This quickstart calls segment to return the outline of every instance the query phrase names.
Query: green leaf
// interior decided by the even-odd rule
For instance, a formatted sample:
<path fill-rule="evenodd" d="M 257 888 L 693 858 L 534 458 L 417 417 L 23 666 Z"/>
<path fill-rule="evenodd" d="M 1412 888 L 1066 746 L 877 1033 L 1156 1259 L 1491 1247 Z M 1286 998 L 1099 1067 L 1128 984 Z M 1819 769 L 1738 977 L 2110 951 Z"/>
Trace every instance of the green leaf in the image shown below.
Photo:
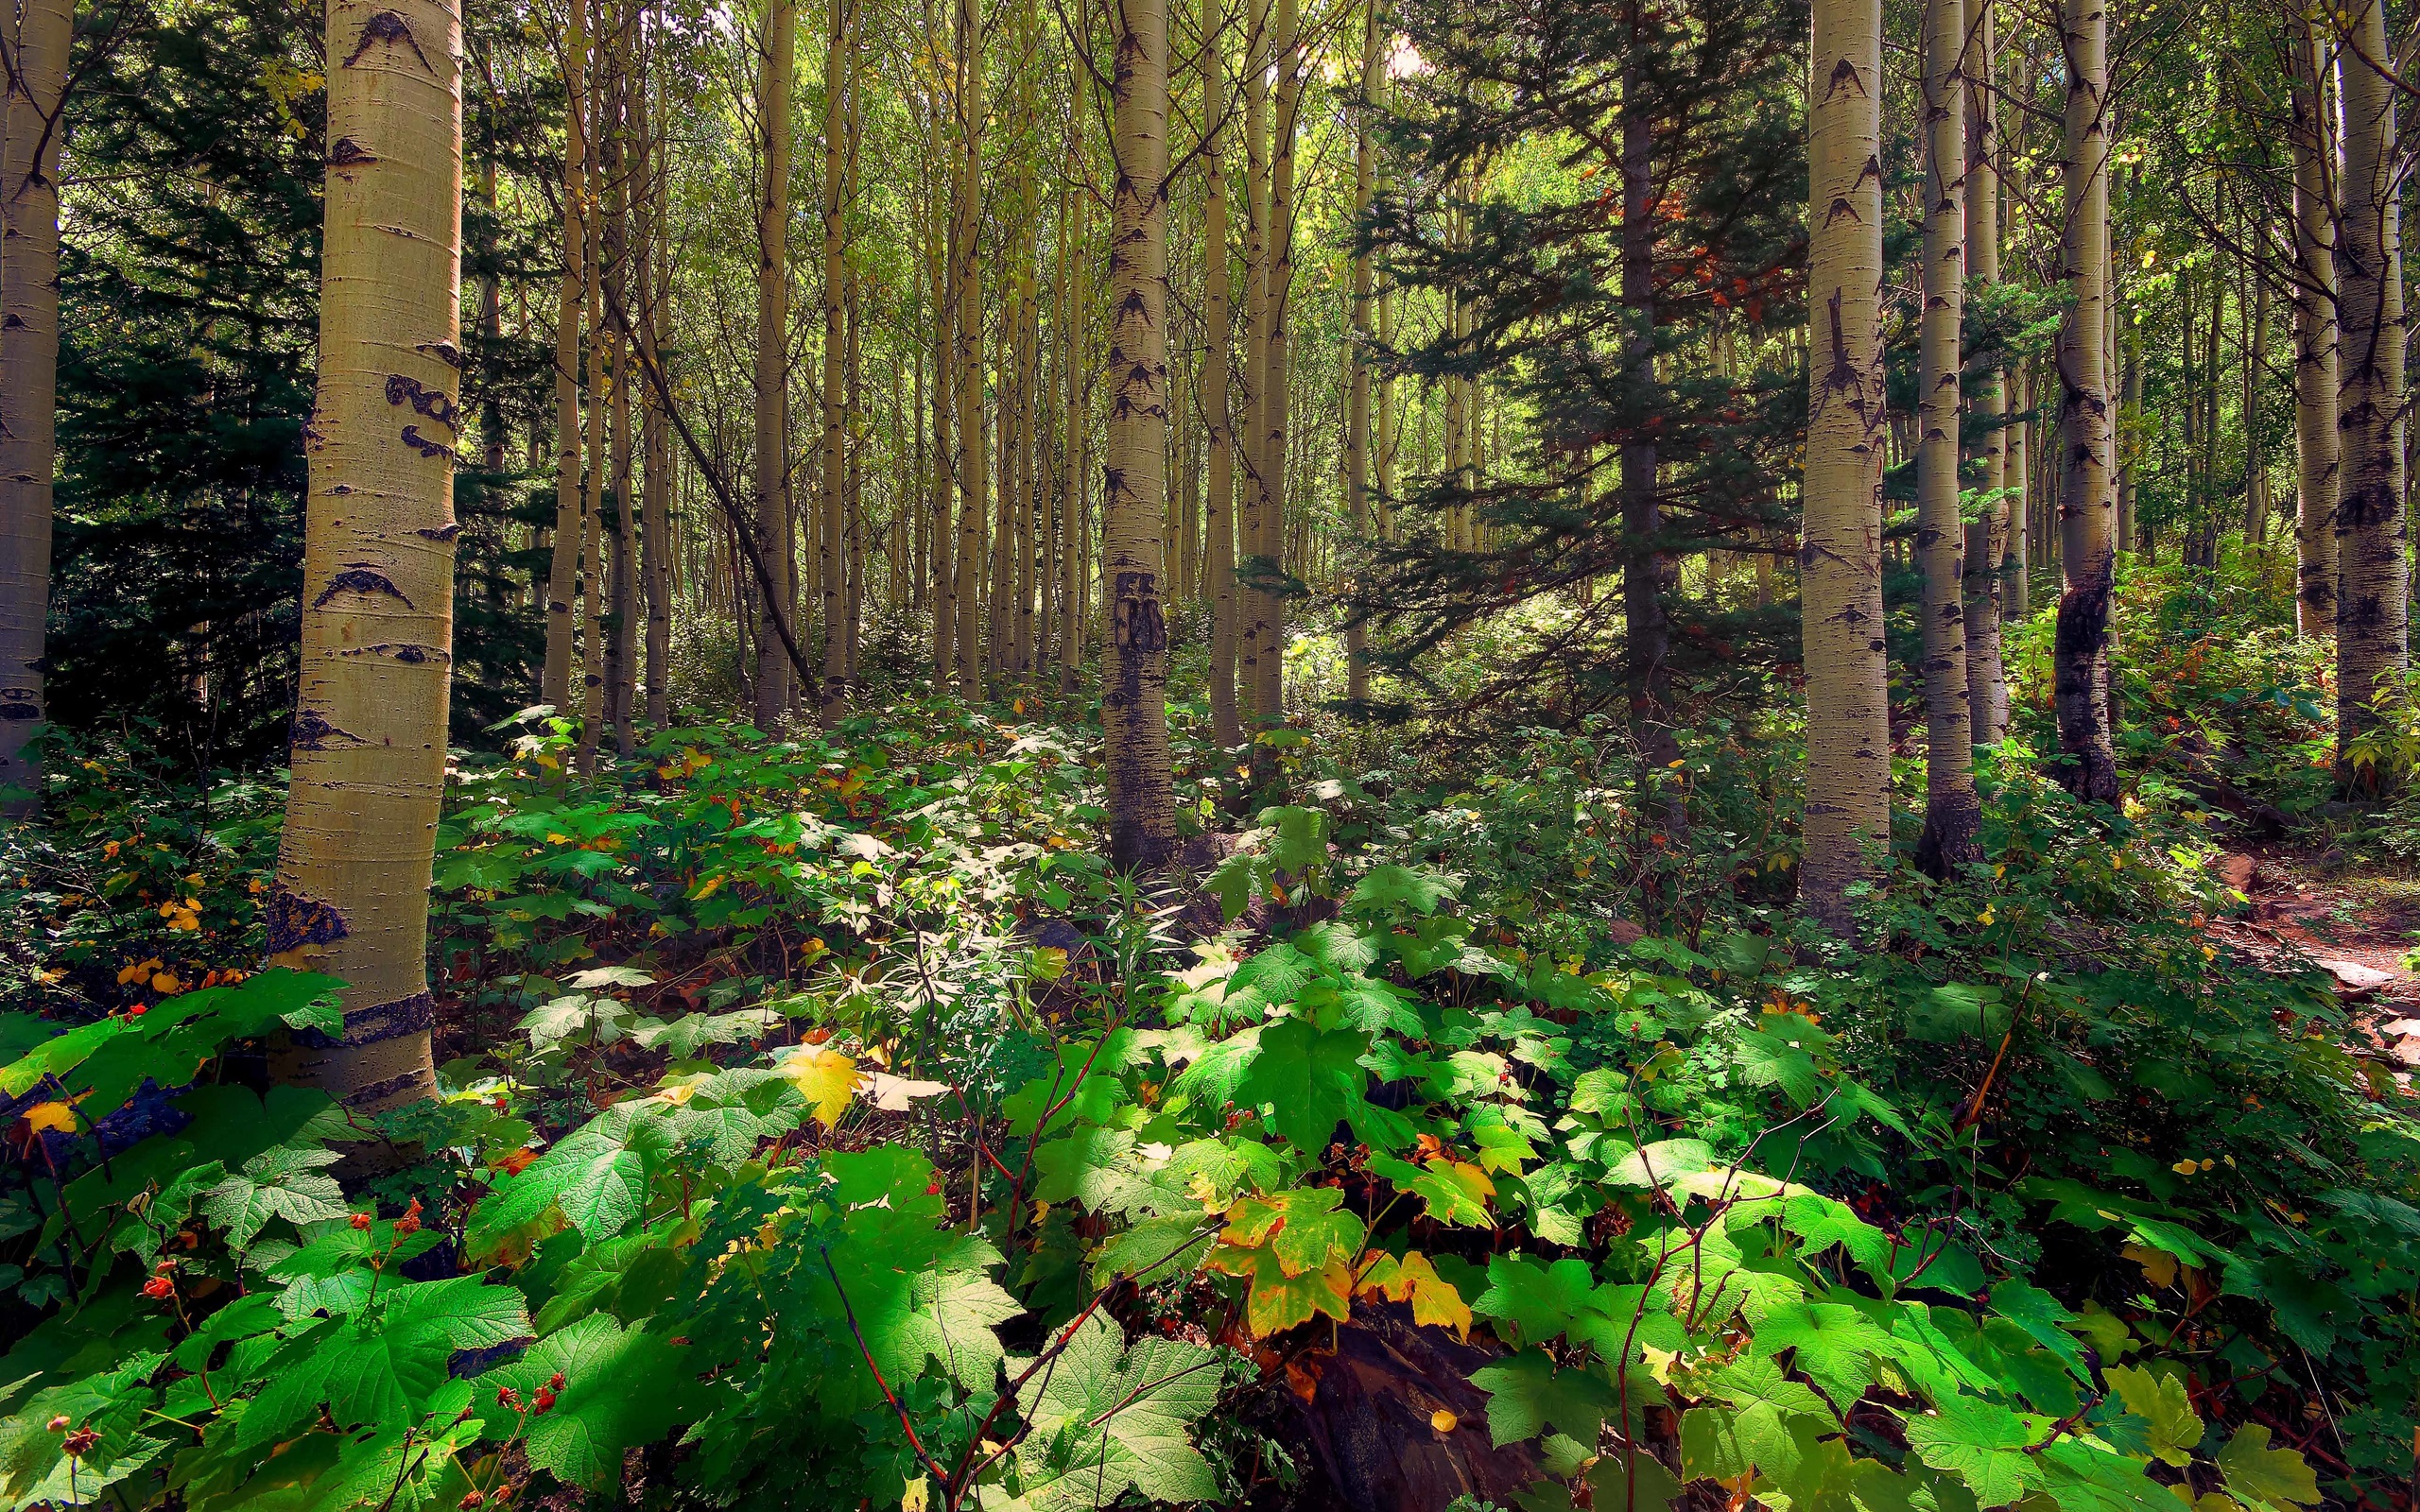
<path fill-rule="evenodd" d="M 1894 1357 L 1898 1347 L 1891 1335 L 1853 1305 L 1823 1302 L 1788 1302 L 1769 1310 L 1756 1333 L 1759 1346 L 1766 1350 L 1796 1349 L 1795 1367 L 1814 1380 L 1840 1409 L 1857 1400 L 1876 1378 L 1875 1359 Z"/>
<path fill-rule="evenodd" d="M 2214 1457 L 2228 1491 L 2242 1500 L 2265 1506 L 2275 1512 L 2290 1512 L 2291 1507 L 2315 1505 L 2321 1501 L 2315 1473 L 2299 1452 L 2271 1448 L 2272 1431 L 2263 1424 L 2245 1423 Z"/>
<path fill-rule="evenodd" d="M 1564 1332 L 1588 1307 L 1597 1283 L 1586 1261 L 1567 1257 L 1545 1265 L 1525 1256 L 1497 1254 L 1490 1257 L 1487 1266 L 1488 1288 L 1471 1301 L 1472 1312 L 1509 1324 L 1512 1343 L 1539 1345 Z"/>
<path fill-rule="evenodd" d="M 1682 1486 L 1669 1470 L 1645 1450 L 1635 1449 L 1604 1455 L 1588 1470 L 1587 1482 L 1592 1490 L 1592 1512 L 1667 1512 L 1681 1496 Z"/>
<path fill-rule="evenodd" d="M 608 1314 L 594 1312 L 540 1341 L 519 1359 L 485 1373 L 482 1386 L 514 1388 L 525 1404 L 535 1404 L 538 1391 L 559 1373 L 564 1380 L 549 1411 L 530 1411 L 520 1419 L 530 1461 L 572 1486 L 597 1492 L 618 1482 L 625 1449 L 656 1439 L 684 1417 L 685 1393 L 668 1387 L 685 1374 L 681 1350 L 662 1336 L 643 1329 L 625 1329 Z M 508 1408 L 482 1406 L 490 1418 L 509 1418 Z"/>
<path fill-rule="evenodd" d="M 1269 1115 L 1270 1125 L 1299 1150 L 1316 1157 L 1324 1151 L 1339 1125 L 1357 1117 L 1366 1104 L 1367 1074 L 1357 1062 L 1370 1046 L 1369 1035 L 1352 1031 L 1321 1031 L 1303 1019 L 1286 1019 L 1263 1027 L 1257 1051 L 1237 1083 L 1234 1100 L 1240 1106 L 1259 1107 Z"/>
<path fill-rule="evenodd" d="M 1064 1337 L 1064 1348 L 1019 1389 L 1018 1407 L 1034 1431 L 1016 1454 L 1026 1500 L 1036 1512 L 1063 1507 L 1106 1507 L 1131 1487 L 1151 1501 L 1179 1503 L 1213 1500 L 1219 1486 L 1209 1463 L 1192 1444 L 1189 1430 L 1216 1404 L 1223 1376 L 1215 1351 L 1180 1340 L 1148 1336 L 1125 1349 L 1120 1331 L 1099 1310 L 1087 1313 Z"/>
<path fill-rule="evenodd" d="M 1392 1182 L 1398 1190 L 1419 1196 L 1424 1204 L 1424 1215 L 1438 1222 L 1467 1227 L 1495 1227 L 1485 1202 L 1495 1189 L 1478 1166 L 1440 1159 L 1420 1166 L 1390 1156 L 1374 1156 L 1368 1164 L 1371 1172 Z"/>
<path fill-rule="evenodd" d="M 532 1332 L 520 1292 L 474 1276 L 434 1282 L 389 1282 L 377 1304 L 356 1316 L 327 1321 L 292 1335 L 263 1372 L 268 1384 L 244 1413 L 235 1442 L 245 1448 L 273 1440 L 317 1413 L 323 1402 L 338 1426 L 402 1426 L 413 1420 L 433 1393 L 448 1381 L 448 1366 L 455 1350 L 497 1346 Z"/>
<path fill-rule="evenodd" d="M 297 1226 L 348 1216 L 342 1187 L 322 1170 L 342 1159 L 337 1150 L 282 1145 L 251 1158 L 237 1174 L 228 1176 L 201 1195 L 200 1208 L 205 1219 L 227 1232 L 230 1246 L 239 1251 L 249 1247 L 263 1227 L 272 1218 L 284 1218 Z"/>
<path fill-rule="evenodd" d="M 1429 868 L 1389 864 L 1374 868 L 1361 879 L 1345 901 L 1347 911 L 1390 915 L 1407 911 L 1424 916 L 1432 914 L 1443 902 L 1458 895 L 1461 885 L 1458 880 Z"/>
<path fill-rule="evenodd" d="M 2031 1439 L 2025 1420 L 2005 1406 L 1958 1395 L 1944 1395 L 1929 1411 L 1908 1416 L 1904 1425 L 1910 1448 L 1923 1462 L 1964 1480 L 1983 1506 L 1997 1506 L 2019 1500 L 2036 1480 L 2025 1450 Z"/>
<path fill-rule="evenodd" d="M 1530 1347 L 1473 1372 L 1472 1383 L 1489 1394 L 1487 1411 L 1493 1441 L 1499 1446 L 1531 1438 L 1550 1427 L 1583 1442 L 1595 1442 L 1604 1418 L 1618 1404 L 1612 1387 L 1602 1376 L 1585 1368 L 1558 1370 L 1544 1351 Z"/>
<path fill-rule="evenodd" d="M 2166 1464 L 2181 1469 L 2189 1465 L 2204 1434 L 2204 1423 L 2191 1407 L 2184 1382 L 2177 1375 L 2131 1366 L 2115 1366 L 2104 1368 L 2104 1377 L 2116 1390 L 2128 1411 L 2146 1421 L 2150 1452 Z"/>

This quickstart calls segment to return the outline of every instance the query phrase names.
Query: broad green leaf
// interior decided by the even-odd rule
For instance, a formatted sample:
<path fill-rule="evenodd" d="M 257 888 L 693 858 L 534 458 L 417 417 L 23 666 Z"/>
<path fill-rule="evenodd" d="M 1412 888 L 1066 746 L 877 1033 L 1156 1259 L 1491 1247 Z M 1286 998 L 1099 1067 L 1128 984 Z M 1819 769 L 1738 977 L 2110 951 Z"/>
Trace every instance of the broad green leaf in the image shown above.
<path fill-rule="evenodd" d="M 624 1450 L 657 1438 L 683 1417 L 688 1394 L 667 1387 L 685 1374 L 680 1349 L 661 1335 L 642 1329 L 625 1329 L 608 1314 L 593 1313 L 542 1339 L 519 1359 L 493 1369 L 479 1379 L 482 1388 L 511 1387 L 531 1410 L 518 1420 L 530 1461 L 570 1485 L 596 1492 L 618 1482 Z M 559 1373 L 564 1381 L 548 1411 L 534 1411 L 538 1391 Z M 481 1411 L 503 1426 L 513 1416 L 504 1407 L 483 1403 Z"/>
<path fill-rule="evenodd" d="M 2104 1377 L 2116 1390 L 2127 1410 L 2146 1422 L 2150 1451 L 2163 1462 L 2180 1469 L 2189 1465 L 2203 1435 L 2204 1424 L 2190 1405 L 2184 1381 L 2175 1374 L 2115 1365 L 2104 1369 Z"/>
<path fill-rule="evenodd" d="M 201 1195 L 200 1210 L 207 1220 L 226 1231 L 231 1247 L 248 1249 L 263 1227 L 272 1218 L 284 1218 L 297 1226 L 348 1215 L 342 1189 L 323 1169 L 340 1160 L 339 1152 L 322 1148 L 302 1148 L 287 1145 L 266 1151 L 247 1161 L 240 1172 L 227 1177 Z"/>
<path fill-rule="evenodd" d="M 1496 1190 L 1479 1166 L 1437 1157 L 1422 1166 L 1388 1156 L 1374 1156 L 1368 1164 L 1372 1173 L 1387 1179 L 1399 1190 L 1421 1197 L 1426 1217 L 1447 1224 L 1473 1227 L 1495 1227 L 1486 1205 Z"/>
<path fill-rule="evenodd" d="M 1214 1351 L 1179 1340 L 1148 1336 L 1125 1349 L 1119 1330 L 1100 1311 L 1088 1312 L 1064 1338 L 1063 1347 L 1019 1391 L 1018 1407 L 1034 1431 L 1017 1451 L 1025 1499 L 1038 1512 L 1061 1507 L 1108 1507 L 1131 1486 L 1148 1500 L 1177 1503 L 1209 1501 L 1219 1495 L 1219 1483 L 1208 1462 L 1191 1443 L 1190 1429 L 1217 1403 L 1223 1374 Z"/>
<path fill-rule="evenodd" d="M 1959 1395 L 1946 1395 L 1930 1409 L 1908 1416 L 1904 1425 L 1910 1448 L 1924 1463 L 1962 1478 L 1984 1506 L 1996 1506 L 2016 1501 L 2040 1481 L 2025 1451 L 2032 1439 L 2025 1420 L 2006 1407 Z"/>
<path fill-rule="evenodd" d="M 446 1380 L 454 1351 L 499 1345 L 532 1332 L 521 1293 L 475 1276 L 432 1282 L 389 1282 L 375 1306 L 355 1316 L 331 1320 L 298 1332 L 280 1349 L 265 1374 L 267 1384 L 244 1414 L 235 1441 L 246 1448 L 278 1438 L 325 1406 L 338 1426 L 401 1426 L 411 1421 Z"/>
<path fill-rule="evenodd" d="M 1603 1420 L 1618 1404 L 1613 1389 L 1604 1377 L 1587 1368 L 1558 1369 L 1543 1351 L 1530 1347 L 1473 1372 L 1472 1383 L 1490 1394 L 1487 1409 L 1493 1441 L 1499 1446 L 1534 1437 L 1549 1427 L 1584 1442 L 1595 1442 Z"/>
<path fill-rule="evenodd" d="M 2227 1489 L 2240 1500 L 2269 1507 L 2273 1512 L 2291 1512 L 2292 1507 L 2317 1505 L 2321 1499 L 2315 1473 L 2299 1451 L 2271 1448 L 2272 1432 L 2265 1424 L 2245 1423 L 2214 1457 Z"/>

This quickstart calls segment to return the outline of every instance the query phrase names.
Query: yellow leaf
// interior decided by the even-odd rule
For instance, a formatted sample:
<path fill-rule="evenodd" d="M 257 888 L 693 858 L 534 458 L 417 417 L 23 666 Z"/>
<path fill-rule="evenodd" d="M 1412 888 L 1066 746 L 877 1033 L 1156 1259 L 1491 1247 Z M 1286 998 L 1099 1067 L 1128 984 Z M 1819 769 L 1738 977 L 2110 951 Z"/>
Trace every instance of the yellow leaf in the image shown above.
<path fill-rule="evenodd" d="M 1410 1300 L 1415 1323 L 1453 1328 L 1458 1336 L 1465 1337 L 1474 1316 L 1452 1285 L 1438 1275 L 1428 1258 L 1421 1251 L 1410 1251 L 1399 1260 L 1381 1252 L 1362 1273 L 1357 1290 L 1363 1296 L 1376 1295 L 1396 1302 Z"/>
<path fill-rule="evenodd" d="M 1459 1426 L 1459 1418 L 1453 1412 L 1441 1407 L 1432 1413 L 1430 1419 L 1432 1430 L 1441 1435 L 1452 1433 Z"/>
<path fill-rule="evenodd" d="M 701 901 L 711 896 L 722 886 L 725 880 L 724 876 L 718 874 L 709 879 L 690 895 L 690 901 Z"/>
<path fill-rule="evenodd" d="M 2147 1280 L 2154 1286 L 2165 1288 L 2174 1285 L 2178 1273 L 2178 1263 L 2174 1257 L 2164 1251 L 2141 1245 L 2129 1243 L 2121 1247 L 2121 1254 L 2141 1266 Z"/>
<path fill-rule="evenodd" d="M 152 989 L 164 995 L 173 994 L 181 990 L 182 985 L 177 977 L 172 973 L 164 971 L 153 976 L 149 984 Z"/>
<path fill-rule="evenodd" d="M 68 1103 L 53 1101 L 37 1105 L 29 1108 L 22 1115 L 34 1132 L 53 1130 L 68 1133 L 76 1132 L 77 1122 L 73 1108 Z"/>
<path fill-rule="evenodd" d="M 834 1126 L 851 1101 L 860 1078 L 856 1059 L 821 1044 L 787 1047 L 777 1057 L 777 1069 L 805 1098 L 814 1116 L 828 1128 Z"/>

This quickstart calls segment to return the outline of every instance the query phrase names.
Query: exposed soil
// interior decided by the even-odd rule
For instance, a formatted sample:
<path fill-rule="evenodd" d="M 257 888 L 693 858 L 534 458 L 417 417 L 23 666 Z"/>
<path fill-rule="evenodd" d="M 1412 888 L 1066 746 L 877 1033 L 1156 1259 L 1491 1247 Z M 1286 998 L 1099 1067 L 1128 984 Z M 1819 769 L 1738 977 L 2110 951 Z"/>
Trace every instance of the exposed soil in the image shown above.
<path fill-rule="evenodd" d="M 2420 879 L 2394 873 L 2347 868 L 2339 852 L 2315 852 L 2278 845 L 2225 857 L 2229 882 L 2250 901 L 2235 917 L 2213 921 L 2210 933 L 2274 970 L 2297 970 L 2308 962 L 2330 972 L 2356 1026 L 2355 1048 L 2393 1058 L 2405 1083 L 2420 1065 L 2420 975 L 2405 964 L 2420 948 Z"/>

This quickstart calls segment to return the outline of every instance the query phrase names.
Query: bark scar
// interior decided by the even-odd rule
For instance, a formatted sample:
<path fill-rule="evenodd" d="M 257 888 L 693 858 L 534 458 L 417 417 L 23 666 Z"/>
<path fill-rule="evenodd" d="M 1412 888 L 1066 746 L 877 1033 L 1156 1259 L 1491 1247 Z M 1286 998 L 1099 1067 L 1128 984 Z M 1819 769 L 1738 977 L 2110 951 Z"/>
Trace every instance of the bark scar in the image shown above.
<path fill-rule="evenodd" d="M 367 563 L 354 563 L 336 575 L 312 605 L 315 609 L 323 607 L 340 593 L 351 592 L 367 595 L 381 593 L 395 597 L 409 609 L 415 608 L 407 597 L 404 596 L 389 577 Z"/>
<path fill-rule="evenodd" d="M 434 76 L 437 70 L 418 43 L 406 22 L 394 10 L 382 10 L 372 16 L 364 26 L 353 52 L 344 60 L 343 67 L 353 67 L 374 43 L 400 42 L 409 46 L 424 67 Z"/>

